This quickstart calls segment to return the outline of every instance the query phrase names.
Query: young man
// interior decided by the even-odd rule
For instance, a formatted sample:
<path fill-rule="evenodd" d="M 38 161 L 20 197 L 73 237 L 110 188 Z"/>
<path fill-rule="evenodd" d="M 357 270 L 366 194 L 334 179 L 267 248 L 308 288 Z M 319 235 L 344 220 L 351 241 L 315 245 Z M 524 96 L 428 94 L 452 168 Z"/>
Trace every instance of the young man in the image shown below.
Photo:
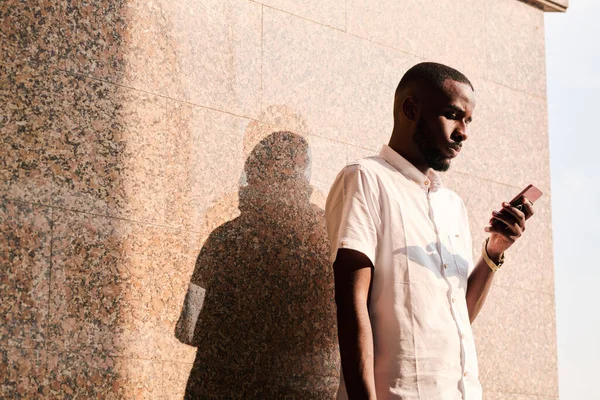
<path fill-rule="evenodd" d="M 444 186 L 436 171 L 447 171 L 466 140 L 475 104 L 474 87 L 463 74 L 447 66 L 435 63 L 420 63 L 408 70 L 398 85 L 394 103 L 394 128 L 389 144 L 383 147 L 379 155 L 351 163 L 342 170 L 331 187 L 326 206 L 327 228 L 331 246 L 331 259 L 334 269 L 339 343 L 342 365 L 339 399 L 398 399 L 481 400 L 482 395 L 471 324 L 484 303 L 496 270 L 503 263 L 504 253 L 521 235 L 525 228 L 525 220 L 533 214 L 532 204 L 526 201 L 520 210 L 505 203 L 501 214 L 493 213 L 486 231 L 491 234 L 482 247 L 482 256 L 475 265 L 472 258 L 472 245 L 465 205 L 458 195 Z M 505 224 L 491 224 L 494 218 Z"/>

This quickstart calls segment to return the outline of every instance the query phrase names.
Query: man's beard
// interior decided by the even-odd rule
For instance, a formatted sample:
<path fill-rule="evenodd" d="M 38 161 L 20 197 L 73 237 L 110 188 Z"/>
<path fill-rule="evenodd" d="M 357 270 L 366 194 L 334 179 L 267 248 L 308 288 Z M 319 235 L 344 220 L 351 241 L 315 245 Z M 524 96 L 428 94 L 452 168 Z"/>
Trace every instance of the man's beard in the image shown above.
<path fill-rule="evenodd" d="M 416 130 L 414 136 L 414 140 L 423 155 L 425 160 L 429 166 L 431 168 L 436 171 L 447 171 L 450 166 L 447 156 L 440 151 L 431 140 L 431 134 L 425 125 L 425 121 L 421 118 L 417 124 Z"/>

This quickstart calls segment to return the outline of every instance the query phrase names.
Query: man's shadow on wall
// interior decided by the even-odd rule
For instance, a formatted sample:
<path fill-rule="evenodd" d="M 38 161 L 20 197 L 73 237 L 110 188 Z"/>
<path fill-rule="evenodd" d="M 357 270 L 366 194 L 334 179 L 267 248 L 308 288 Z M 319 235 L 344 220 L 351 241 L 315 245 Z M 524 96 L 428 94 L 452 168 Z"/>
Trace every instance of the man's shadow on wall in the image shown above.
<path fill-rule="evenodd" d="M 198 257 L 182 314 L 177 327 L 177 336 L 181 340 L 198 348 L 197 355 L 188 380 L 185 398 L 190 399 L 225 398 L 276 399 L 293 398 L 306 399 L 333 398 L 336 392 L 339 361 L 337 349 L 333 277 L 329 262 L 329 249 L 322 209 L 310 203 L 312 189 L 309 182 L 310 156 L 307 140 L 291 132 L 275 132 L 264 139 L 253 149 L 246 161 L 239 193 L 240 216 L 223 224 L 210 234 Z"/>

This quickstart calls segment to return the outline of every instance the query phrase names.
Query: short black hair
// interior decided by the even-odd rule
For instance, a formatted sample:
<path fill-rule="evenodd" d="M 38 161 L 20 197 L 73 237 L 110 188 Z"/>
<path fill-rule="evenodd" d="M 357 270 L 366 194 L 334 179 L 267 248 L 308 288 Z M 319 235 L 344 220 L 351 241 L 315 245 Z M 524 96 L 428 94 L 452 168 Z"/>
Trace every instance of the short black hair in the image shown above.
<path fill-rule="evenodd" d="M 417 82 L 422 82 L 427 84 L 436 89 L 443 90 L 443 84 L 448 79 L 467 84 L 468 84 L 474 92 L 474 88 L 473 85 L 465 75 L 457 70 L 443 64 L 432 62 L 422 62 L 411 67 L 404 75 L 400 81 L 396 90 L 396 95 L 410 83 Z"/>

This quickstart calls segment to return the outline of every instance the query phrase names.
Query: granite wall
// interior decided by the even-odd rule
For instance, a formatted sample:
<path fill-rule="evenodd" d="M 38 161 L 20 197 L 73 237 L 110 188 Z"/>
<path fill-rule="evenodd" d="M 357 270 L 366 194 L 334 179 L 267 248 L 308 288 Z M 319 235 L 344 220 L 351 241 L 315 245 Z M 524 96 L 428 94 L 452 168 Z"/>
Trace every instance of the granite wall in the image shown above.
<path fill-rule="evenodd" d="M 2 232 L 0 289 L 0 398 L 183 398 L 186 389 L 191 398 L 331 398 L 336 390 L 338 357 L 334 318 L 332 275 L 327 262 L 323 210 L 328 187 L 345 162 L 376 153 L 391 133 L 393 92 L 404 71 L 421 60 L 441 61 L 464 71 L 475 84 L 478 101 L 470 139 L 443 180 L 466 200 L 474 241 L 474 254 L 478 255 L 489 212 L 531 182 L 545 192 L 523 238 L 511 249 L 475 329 L 486 400 L 557 399 L 557 375 L 543 11 L 517 0 L 347 0 L 315 1 L 262 0 L 142 1 L 7 1 L 1 2 L 0 81 L 0 228 Z"/>

